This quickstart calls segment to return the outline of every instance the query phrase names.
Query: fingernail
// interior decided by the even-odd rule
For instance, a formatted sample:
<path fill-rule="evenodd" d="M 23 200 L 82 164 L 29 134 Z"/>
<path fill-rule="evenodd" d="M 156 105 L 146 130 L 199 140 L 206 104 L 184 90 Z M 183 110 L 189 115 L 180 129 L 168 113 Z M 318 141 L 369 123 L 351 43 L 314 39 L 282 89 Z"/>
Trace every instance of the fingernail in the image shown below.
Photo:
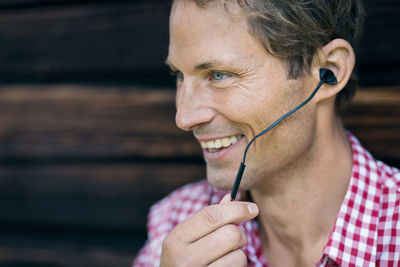
<path fill-rule="evenodd" d="M 256 204 L 252 203 L 251 203 L 249 204 L 248 205 L 248 209 L 251 215 L 259 214 L 258 213 L 258 208 Z"/>
<path fill-rule="evenodd" d="M 224 196 L 220 203 L 228 203 L 230 199 L 230 194 L 228 194 Z"/>

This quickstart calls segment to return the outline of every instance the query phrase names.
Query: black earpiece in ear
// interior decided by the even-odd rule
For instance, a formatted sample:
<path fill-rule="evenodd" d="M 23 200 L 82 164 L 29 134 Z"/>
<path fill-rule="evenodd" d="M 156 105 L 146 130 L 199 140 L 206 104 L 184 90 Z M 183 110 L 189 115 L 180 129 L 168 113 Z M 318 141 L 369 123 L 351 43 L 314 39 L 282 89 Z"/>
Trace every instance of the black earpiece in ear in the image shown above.
<path fill-rule="evenodd" d="M 322 68 L 320 70 L 320 80 L 324 83 L 331 85 L 335 85 L 337 84 L 337 80 L 336 77 L 332 71 L 328 69 Z"/>

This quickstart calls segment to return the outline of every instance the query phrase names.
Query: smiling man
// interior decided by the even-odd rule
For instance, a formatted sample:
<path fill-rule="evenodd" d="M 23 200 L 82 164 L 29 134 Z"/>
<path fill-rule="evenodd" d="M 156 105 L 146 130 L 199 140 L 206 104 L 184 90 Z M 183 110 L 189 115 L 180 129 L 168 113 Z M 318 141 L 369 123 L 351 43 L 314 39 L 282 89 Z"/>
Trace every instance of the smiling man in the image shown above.
<path fill-rule="evenodd" d="M 354 78 L 355 52 L 360 36 L 364 12 L 361 0 L 292 0 L 288 1 L 266 0 L 175 0 L 171 11 L 169 52 L 167 63 L 177 76 L 176 121 L 179 128 L 192 132 L 203 148 L 207 169 L 207 180 L 183 187 L 152 207 L 149 217 L 149 239 L 135 261 L 134 266 L 390 266 L 400 261 L 400 175 L 398 170 L 374 159 L 361 145 L 353 135 L 344 129 L 338 113 L 350 99 L 355 87 Z M 337 79 L 337 84 L 323 84 L 310 102 L 265 135 L 256 140 L 249 149 L 238 201 L 230 201 L 228 190 L 232 189 L 238 168 L 247 144 L 270 124 L 305 100 L 320 82 L 319 72 L 323 68 L 331 70 Z"/>

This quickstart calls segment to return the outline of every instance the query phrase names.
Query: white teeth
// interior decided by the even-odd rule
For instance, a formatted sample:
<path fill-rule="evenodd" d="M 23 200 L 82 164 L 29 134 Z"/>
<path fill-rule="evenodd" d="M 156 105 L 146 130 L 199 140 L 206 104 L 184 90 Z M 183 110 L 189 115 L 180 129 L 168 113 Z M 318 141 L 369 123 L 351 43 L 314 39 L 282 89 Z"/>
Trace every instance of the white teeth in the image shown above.
<path fill-rule="evenodd" d="M 229 138 L 224 138 L 223 137 L 222 142 L 223 147 L 227 147 L 231 145 L 231 142 Z"/>
<path fill-rule="evenodd" d="M 210 148 L 215 148 L 215 144 L 214 141 L 208 141 L 207 143 L 207 147 Z"/>
<path fill-rule="evenodd" d="M 207 149 L 211 152 L 223 147 L 228 147 L 235 143 L 243 137 L 243 135 L 235 135 L 237 136 L 225 137 L 220 139 L 216 139 L 211 141 L 205 142 L 201 142 L 201 145 L 203 149 Z"/>
<path fill-rule="evenodd" d="M 222 147 L 222 143 L 221 139 L 217 139 L 216 141 L 215 139 L 215 148 L 221 148 Z"/>

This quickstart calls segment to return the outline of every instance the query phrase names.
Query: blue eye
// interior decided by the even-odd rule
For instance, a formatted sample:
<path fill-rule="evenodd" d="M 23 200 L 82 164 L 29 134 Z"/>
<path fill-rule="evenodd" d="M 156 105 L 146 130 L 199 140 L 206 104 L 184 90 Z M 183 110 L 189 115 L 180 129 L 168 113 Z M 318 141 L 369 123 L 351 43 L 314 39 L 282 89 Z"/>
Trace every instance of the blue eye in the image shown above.
<path fill-rule="evenodd" d="M 173 77 L 174 75 L 176 79 L 180 81 L 183 81 L 184 77 L 183 73 L 179 71 L 174 71 L 173 73 Z"/>
<path fill-rule="evenodd" d="M 211 77 L 210 78 L 216 81 L 219 81 L 231 75 L 228 74 L 215 71 L 214 70 L 211 74 Z"/>
<path fill-rule="evenodd" d="M 177 73 L 177 77 L 179 80 L 183 80 L 184 78 L 184 77 L 183 73 L 178 71 Z"/>
<path fill-rule="evenodd" d="M 184 77 L 183 73 L 179 71 L 175 71 L 171 70 L 170 74 L 176 78 L 178 80 L 183 80 L 184 78 Z"/>

